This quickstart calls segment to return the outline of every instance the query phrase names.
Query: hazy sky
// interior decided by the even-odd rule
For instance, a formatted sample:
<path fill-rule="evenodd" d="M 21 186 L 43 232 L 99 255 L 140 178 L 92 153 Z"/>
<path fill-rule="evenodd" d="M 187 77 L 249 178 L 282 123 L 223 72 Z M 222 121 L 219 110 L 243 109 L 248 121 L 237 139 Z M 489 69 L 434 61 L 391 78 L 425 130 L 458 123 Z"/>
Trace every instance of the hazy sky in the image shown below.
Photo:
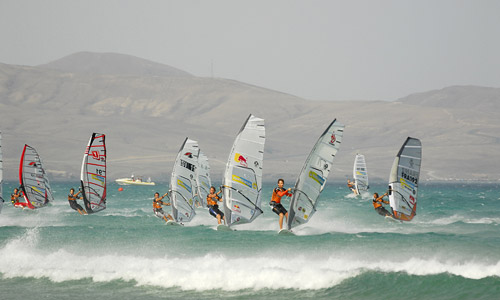
<path fill-rule="evenodd" d="M 46 63 L 79 51 L 114 52 L 133 55 L 173 66 L 199 76 L 211 76 L 212 61 L 214 76 L 233 79 L 311 99 L 324 100 L 375 99 L 394 100 L 412 93 L 442 88 L 451 85 L 476 85 L 500 87 L 500 1 L 419 0 L 411 1 L 396 0 L 392 1 L 301 1 L 279 0 L 222 1 L 166 0 L 151 1 L 59 0 L 0 0 L 0 63 L 34 65 Z"/>

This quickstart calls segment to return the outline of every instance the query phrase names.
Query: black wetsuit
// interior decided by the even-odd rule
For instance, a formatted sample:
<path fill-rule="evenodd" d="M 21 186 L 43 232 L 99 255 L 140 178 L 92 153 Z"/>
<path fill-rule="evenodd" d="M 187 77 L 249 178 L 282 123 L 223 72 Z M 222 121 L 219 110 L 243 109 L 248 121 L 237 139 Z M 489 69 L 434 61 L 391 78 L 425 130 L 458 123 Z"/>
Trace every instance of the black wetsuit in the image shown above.
<path fill-rule="evenodd" d="M 392 216 L 392 214 L 388 211 L 380 204 L 380 206 L 374 208 L 379 215 L 384 216 Z M 373 200 L 372 200 L 374 207 L 377 203 L 377 201 Z"/>
<path fill-rule="evenodd" d="M 217 204 L 209 206 L 208 205 L 209 211 L 209 213 L 216 218 L 218 214 L 223 218 L 224 217 L 224 213 L 222 213 L 219 209 Z"/>
<path fill-rule="evenodd" d="M 70 195 L 69 193 L 68 197 L 68 201 L 70 205 L 70 207 L 76 211 L 80 210 L 82 211 L 84 210 L 83 207 L 78 204 L 76 200 L 77 199 L 74 195 Z M 70 199 L 74 199 L 75 200 L 70 200 Z"/>
<path fill-rule="evenodd" d="M 282 214 L 281 213 L 285 215 L 287 212 L 287 210 L 283 207 L 281 203 L 272 202 L 269 204 L 273 207 L 272 210 L 274 212 L 278 215 Z"/>
<path fill-rule="evenodd" d="M 392 214 L 383 207 L 382 206 L 375 209 L 377 212 L 377 213 L 383 216 L 392 216 Z"/>

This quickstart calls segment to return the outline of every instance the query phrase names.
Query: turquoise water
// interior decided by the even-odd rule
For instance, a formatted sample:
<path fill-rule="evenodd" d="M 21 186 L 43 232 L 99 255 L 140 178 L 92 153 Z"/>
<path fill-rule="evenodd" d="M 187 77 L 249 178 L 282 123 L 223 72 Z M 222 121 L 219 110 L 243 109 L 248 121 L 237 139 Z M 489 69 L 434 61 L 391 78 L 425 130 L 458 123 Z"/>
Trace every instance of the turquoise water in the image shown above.
<path fill-rule="evenodd" d="M 28 299 L 39 298 L 62 299 L 166 299 L 207 299 L 216 298 L 245 299 L 264 298 L 287 299 L 319 298 L 334 299 L 500 299 L 500 185 L 425 185 L 421 187 L 416 218 L 411 222 L 402 224 L 383 219 L 373 209 L 370 196 L 356 197 L 350 195 L 344 185 L 328 185 L 323 192 L 318 211 L 309 223 L 295 229 L 296 236 L 277 235 L 278 226 L 277 217 L 265 204 L 263 214 L 252 224 L 240 226 L 233 232 L 216 231 L 216 220 L 200 208 L 194 220 L 183 227 L 165 226 L 163 221 L 153 216 L 151 202 L 154 191 L 165 193 L 168 186 L 144 187 L 126 187 L 122 193 L 115 184 L 108 185 L 108 209 L 94 215 L 81 216 L 69 208 L 66 198 L 69 188 L 78 183 L 53 183 L 55 201 L 51 206 L 34 211 L 16 209 L 6 202 L 0 216 L 0 289 L 2 299 Z M 273 185 L 264 187 L 264 204 L 269 200 Z M 386 185 L 372 186 L 371 192 L 384 193 Z M 12 183 L 4 186 L 5 197 L 15 187 Z"/>

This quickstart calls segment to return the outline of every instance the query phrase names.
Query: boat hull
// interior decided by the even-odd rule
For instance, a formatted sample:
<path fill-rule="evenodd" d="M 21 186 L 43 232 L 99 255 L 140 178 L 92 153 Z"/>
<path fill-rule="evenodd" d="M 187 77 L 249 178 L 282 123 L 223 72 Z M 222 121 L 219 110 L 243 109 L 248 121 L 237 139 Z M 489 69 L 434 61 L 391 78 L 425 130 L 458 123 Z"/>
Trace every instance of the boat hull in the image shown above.
<path fill-rule="evenodd" d="M 119 185 L 134 185 L 149 186 L 153 186 L 156 184 L 153 182 L 133 181 L 128 178 L 123 178 L 121 179 L 116 179 L 115 182 Z"/>

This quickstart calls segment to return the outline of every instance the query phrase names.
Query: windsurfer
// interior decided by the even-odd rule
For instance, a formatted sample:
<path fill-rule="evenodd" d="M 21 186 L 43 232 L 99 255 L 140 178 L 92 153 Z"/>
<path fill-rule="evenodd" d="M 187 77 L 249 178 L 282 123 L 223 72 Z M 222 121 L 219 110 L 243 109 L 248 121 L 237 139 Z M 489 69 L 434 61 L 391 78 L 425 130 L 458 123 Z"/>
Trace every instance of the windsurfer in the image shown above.
<path fill-rule="evenodd" d="M 389 201 L 385 200 L 383 200 L 384 197 L 388 195 L 388 193 L 386 193 L 380 197 L 379 197 L 378 193 L 374 193 L 372 202 L 375 210 L 376 210 L 379 215 L 383 216 L 387 216 L 392 217 L 392 214 L 383 207 L 382 203 L 389 204 Z"/>
<path fill-rule="evenodd" d="M 22 184 L 19 188 L 15 188 L 14 190 L 14 194 L 11 195 L 11 201 L 14 201 L 13 204 L 15 207 L 24 208 L 29 207 L 27 208 L 34 209 L 33 205 L 28 201 L 26 199 L 26 202 L 20 202 L 19 199 L 22 195 Z"/>
<path fill-rule="evenodd" d="M 224 213 L 223 213 L 219 210 L 217 202 L 222 202 L 222 198 L 218 195 L 223 191 L 216 192 L 218 193 L 214 192 L 217 190 L 213 186 L 210 188 L 210 192 L 207 196 L 207 205 L 209 209 L 209 213 L 216 218 L 217 218 L 218 224 L 221 224 L 221 219 L 225 221 L 223 222 L 226 223 L 225 220 Z"/>
<path fill-rule="evenodd" d="M 351 181 L 348 178 L 347 180 L 347 185 L 350 190 L 356 195 L 358 194 L 356 189 L 355 187 L 355 183 Z"/>
<path fill-rule="evenodd" d="M 157 191 L 154 195 L 153 206 L 153 210 L 156 216 L 163 219 L 167 222 L 170 220 L 174 221 L 171 215 L 164 212 L 161 205 L 170 206 L 170 203 L 164 202 L 162 200 L 164 197 L 168 195 L 168 193 L 166 193 L 162 196 L 160 197 L 158 192 Z"/>
<path fill-rule="evenodd" d="M 82 199 L 82 197 L 78 197 L 78 196 L 81 192 L 82 191 L 78 191 L 75 195 L 74 192 L 74 188 L 71 188 L 68 195 L 68 201 L 72 209 L 78 211 L 80 215 L 87 215 L 87 212 L 84 210 L 82 206 L 81 206 L 77 203 L 77 199 Z"/>
<path fill-rule="evenodd" d="M 281 198 L 286 195 L 287 196 L 292 196 L 290 192 L 292 188 L 285 189 L 283 188 L 284 184 L 284 180 L 282 179 L 278 179 L 278 187 L 273 190 L 273 192 L 270 204 L 273 208 L 272 207 L 272 211 L 279 215 L 279 222 L 280 230 L 282 229 L 283 225 L 283 216 L 284 218 L 285 216 L 288 221 L 288 213 L 286 209 L 282 206 L 281 202 Z"/>
<path fill-rule="evenodd" d="M 11 194 L 11 199 L 12 205 L 20 204 L 19 203 L 19 198 L 21 195 L 21 193 L 19 189 L 17 188 L 15 188 L 13 192 L 13 194 Z"/>

